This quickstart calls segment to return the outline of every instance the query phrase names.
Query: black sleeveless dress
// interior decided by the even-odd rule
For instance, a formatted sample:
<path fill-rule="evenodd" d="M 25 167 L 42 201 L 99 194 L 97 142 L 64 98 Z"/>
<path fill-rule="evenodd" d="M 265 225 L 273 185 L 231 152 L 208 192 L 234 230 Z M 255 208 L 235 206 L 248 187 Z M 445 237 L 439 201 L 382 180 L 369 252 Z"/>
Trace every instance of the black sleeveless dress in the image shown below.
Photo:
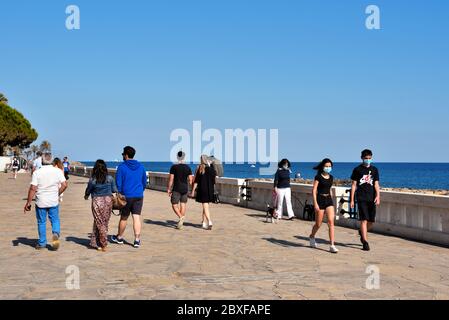
<path fill-rule="evenodd" d="M 197 186 L 196 201 L 200 203 L 207 203 L 214 202 L 214 196 L 216 172 L 215 172 L 214 168 L 210 167 L 206 167 L 204 174 L 197 173 L 195 177 L 195 181 L 198 185 Z"/>

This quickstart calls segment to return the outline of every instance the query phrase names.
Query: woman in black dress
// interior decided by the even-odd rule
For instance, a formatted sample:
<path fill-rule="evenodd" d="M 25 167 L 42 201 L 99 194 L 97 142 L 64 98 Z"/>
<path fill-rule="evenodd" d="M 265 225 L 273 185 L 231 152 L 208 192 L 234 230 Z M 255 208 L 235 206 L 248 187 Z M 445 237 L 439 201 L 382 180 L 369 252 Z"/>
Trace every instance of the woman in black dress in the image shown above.
<path fill-rule="evenodd" d="M 200 160 L 200 164 L 197 169 L 195 175 L 194 181 L 192 189 L 192 198 L 195 198 L 197 202 L 202 203 L 203 210 L 202 213 L 202 225 L 203 229 L 212 230 L 213 223 L 210 217 L 209 203 L 214 202 L 214 197 L 215 183 L 216 173 L 214 169 L 211 165 L 206 155 L 202 155 Z M 195 191 L 197 192 L 195 197 Z"/>
<path fill-rule="evenodd" d="M 338 251 L 334 244 L 334 223 L 335 213 L 334 202 L 331 195 L 331 190 L 333 183 L 333 176 L 329 174 L 331 173 L 333 164 L 331 160 L 326 158 L 314 168 L 317 172 L 313 186 L 313 197 L 316 216 L 316 221 L 310 236 L 310 246 L 317 249 L 317 245 L 315 240 L 315 236 L 321 226 L 325 213 L 327 216 L 327 221 L 329 229 L 330 248 L 330 252 L 337 253 Z"/>

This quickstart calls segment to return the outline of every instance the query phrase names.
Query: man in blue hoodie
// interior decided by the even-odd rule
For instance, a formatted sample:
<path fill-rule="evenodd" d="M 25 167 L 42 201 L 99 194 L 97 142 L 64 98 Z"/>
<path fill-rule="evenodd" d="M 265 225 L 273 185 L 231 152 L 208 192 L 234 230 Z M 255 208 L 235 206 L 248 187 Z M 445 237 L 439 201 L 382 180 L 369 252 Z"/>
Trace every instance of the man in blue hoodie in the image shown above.
<path fill-rule="evenodd" d="M 141 242 L 140 238 L 141 226 L 141 222 L 140 218 L 143 205 L 143 196 L 147 181 L 146 171 L 145 170 L 141 163 L 134 159 L 135 153 L 136 153 L 135 149 L 129 146 L 126 146 L 122 154 L 124 162 L 118 166 L 116 174 L 116 181 L 118 192 L 125 196 L 127 203 L 125 207 L 121 211 L 121 217 L 118 229 L 118 234 L 111 238 L 112 241 L 119 244 L 123 244 L 124 242 L 123 236 L 126 228 L 129 215 L 132 214 L 133 220 L 133 227 L 135 236 L 134 247 L 139 249 Z"/>

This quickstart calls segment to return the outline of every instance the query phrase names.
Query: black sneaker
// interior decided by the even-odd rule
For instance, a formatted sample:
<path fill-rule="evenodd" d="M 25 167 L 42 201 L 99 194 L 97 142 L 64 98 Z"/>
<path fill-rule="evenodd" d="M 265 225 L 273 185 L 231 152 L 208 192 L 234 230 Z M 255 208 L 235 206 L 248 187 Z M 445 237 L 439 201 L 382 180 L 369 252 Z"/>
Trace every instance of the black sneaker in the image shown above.
<path fill-rule="evenodd" d="M 114 235 L 112 236 L 111 237 L 111 241 L 118 244 L 124 244 L 124 239 L 120 239 L 118 236 Z"/>
<path fill-rule="evenodd" d="M 364 241 L 363 244 L 363 251 L 370 251 L 370 247 L 368 242 L 366 241 Z"/>
<path fill-rule="evenodd" d="M 41 246 L 37 244 L 35 247 L 36 250 L 41 250 L 46 249 L 46 246 Z"/>
<path fill-rule="evenodd" d="M 139 240 L 135 240 L 134 243 L 134 248 L 139 248 L 141 244 L 141 241 Z"/>

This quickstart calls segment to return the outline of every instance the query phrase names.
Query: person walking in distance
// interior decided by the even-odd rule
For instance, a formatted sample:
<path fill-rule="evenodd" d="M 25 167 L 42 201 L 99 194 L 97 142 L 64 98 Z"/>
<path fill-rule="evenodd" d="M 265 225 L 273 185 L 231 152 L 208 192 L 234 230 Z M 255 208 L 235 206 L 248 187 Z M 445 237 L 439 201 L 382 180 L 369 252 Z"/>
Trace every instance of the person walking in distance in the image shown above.
<path fill-rule="evenodd" d="M 167 190 L 168 194 L 171 199 L 172 208 L 175 214 L 178 216 L 179 220 L 177 225 L 177 229 L 182 229 L 184 221 L 186 214 L 186 207 L 188 199 L 188 186 L 193 184 L 193 176 L 191 168 L 186 164 L 184 162 L 185 156 L 185 152 L 179 151 L 177 155 L 178 163 L 171 167 Z"/>
<path fill-rule="evenodd" d="M 42 153 L 43 152 L 39 151 L 36 153 L 37 157 L 33 162 L 31 173 L 32 174 L 37 170 L 39 170 L 42 166 Z"/>
<path fill-rule="evenodd" d="M 355 206 L 355 200 L 357 200 L 357 205 L 360 223 L 359 235 L 364 251 L 369 251 L 370 249 L 367 236 L 368 232 L 372 227 L 375 222 L 376 214 L 376 207 L 380 205 L 380 196 L 379 173 L 378 169 L 372 165 L 372 158 L 373 154 L 371 150 L 367 149 L 364 149 L 361 154 L 362 163 L 354 169 L 351 178 L 352 182 L 350 207 L 353 209 Z"/>
<path fill-rule="evenodd" d="M 67 187 L 66 181 L 62 171 L 52 165 L 52 157 L 50 153 L 45 153 L 42 158 L 42 168 L 33 173 L 31 184 L 28 193 L 28 198 L 24 208 L 24 213 L 30 212 L 33 198 L 36 197 L 36 214 L 39 238 L 36 249 L 40 250 L 45 248 L 47 244 L 46 231 L 47 214 L 50 220 L 52 228 L 52 249 L 57 250 L 60 244 L 59 240 L 60 236 L 59 200 L 59 195 L 62 194 Z"/>
<path fill-rule="evenodd" d="M 137 150 L 130 146 L 126 146 L 122 154 L 123 158 L 123 162 L 117 169 L 116 176 L 116 180 L 118 192 L 125 196 L 127 204 L 120 212 L 121 216 L 118 228 L 118 234 L 111 237 L 112 241 L 119 244 L 123 244 L 124 240 L 123 236 L 127 225 L 127 221 L 130 215 L 132 215 L 135 240 L 133 245 L 135 248 L 139 248 L 141 244 L 141 214 L 143 206 L 144 191 L 146 187 L 147 181 L 146 171 L 145 170 L 141 163 L 134 159 Z"/>
<path fill-rule="evenodd" d="M 69 180 L 69 173 L 71 168 L 70 165 L 70 161 L 69 163 L 68 158 L 67 156 L 63 158 L 63 167 L 64 173 L 66 180 Z"/>
<path fill-rule="evenodd" d="M 19 161 L 16 157 L 14 157 L 11 163 L 11 167 L 13 174 L 13 178 L 16 179 L 17 179 L 17 174 L 20 166 Z"/>

